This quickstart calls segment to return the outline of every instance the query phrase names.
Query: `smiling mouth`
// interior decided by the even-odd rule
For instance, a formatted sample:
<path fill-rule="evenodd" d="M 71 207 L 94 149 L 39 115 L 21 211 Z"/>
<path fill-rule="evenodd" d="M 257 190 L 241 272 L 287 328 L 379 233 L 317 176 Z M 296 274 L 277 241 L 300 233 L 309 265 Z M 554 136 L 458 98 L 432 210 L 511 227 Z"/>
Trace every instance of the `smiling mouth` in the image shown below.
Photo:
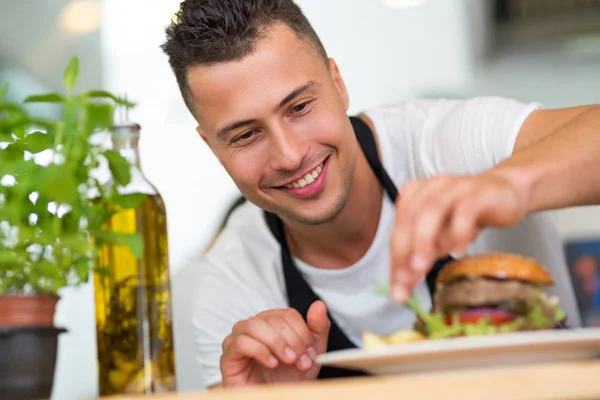
<path fill-rule="evenodd" d="M 301 178 L 296 181 L 286 185 L 280 187 L 280 188 L 293 189 L 297 189 L 302 188 L 313 183 L 319 176 L 323 170 L 323 167 L 326 161 L 325 160 L 314 169 Z"/>

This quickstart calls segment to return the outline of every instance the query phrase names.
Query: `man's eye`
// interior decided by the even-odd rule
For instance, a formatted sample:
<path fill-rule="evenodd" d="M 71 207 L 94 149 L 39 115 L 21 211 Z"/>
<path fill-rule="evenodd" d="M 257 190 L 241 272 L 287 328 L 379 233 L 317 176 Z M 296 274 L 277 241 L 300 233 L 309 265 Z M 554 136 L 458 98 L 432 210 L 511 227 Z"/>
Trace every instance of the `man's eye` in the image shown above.
<path fill-rule="evenodd" d="M 244 141 L 249 139 L 254 135 L 255 131 L 253 130 L 246 132 L 236 137 L 233 141 L 233 142 Z"/>
<path fill-rule="evenodd" d="M 296 113 L 300 113 L 305 110 L 307 106 L 312 102 L 310 101 L 308 101 L 297 105 L 293 107 L 293 111 Z"/>

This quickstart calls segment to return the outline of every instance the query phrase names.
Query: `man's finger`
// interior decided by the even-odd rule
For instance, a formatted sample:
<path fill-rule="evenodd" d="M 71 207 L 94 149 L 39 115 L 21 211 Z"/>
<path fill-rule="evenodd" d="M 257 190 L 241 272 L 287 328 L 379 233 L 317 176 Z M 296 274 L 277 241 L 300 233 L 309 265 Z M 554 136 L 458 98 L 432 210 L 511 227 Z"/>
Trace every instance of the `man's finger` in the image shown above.
<path fill-rule="evenodd" d="M 306 356 L 307 349 L 312 345 L 312 337 L 305 323 L 303 328 L 306 332 L 306 336 L 308 336 L 308 340 L 302 338 L 297 334 L 295 329 L 291 325 L 284 317 L 273 316 L 267 318 L 267 322 L 281 335 L 282 335 L 290 347 L 297 356 L 297 361 L 301 361 L 302 369 L 306 369 L 310 367 L 312 363 L 311 358 Z"/>
<path fill-rule="evenodd" d="M 299 355 L 295 352 L 285 338 L 270 325 L 266 322 L 264 318 L 254 317 L 243 322 L 237 327 L 236 336 L 245 335 L 250 337 L 266 345 L 273 354 L 281 361 L 288 363 L 296 361 Z"/>
<path fill-rule="evenodd" d="M 299 312 L 292 308 L 290 308 L 283 311 L 282 318 L 297 335 L 305 347 L 312 345 L 314 341 L 310 330 L 307 325 L 307 323 Z"/>
<path fill-rule="evenodd" d="M 318 355 L 319 354 L 325 353 L 327 349 L 327 341 L 331 324 L 327 314 L 327 308 L 324 302 L 319 300 L 314 302 L 310 307 L 307 314 L 307 324 L 315 340 L 315 349 Z"/>
<path fill-rule="evenodd" d="M 421 279 L 434 263 L 436 258 L 444 255 L 452 249 L 443 249 L 439 244 L 450 241 L 452 237 L 448 237 L 448 226 L 456 210 L 456 205 L 468 192 L 471 186 L 469 181 L 446 180 L 446 185 L 439 186 L 437 190 L 430 192 L 430 199 L 423 199 L 424 204 L 414 222 L 413 247 L 414 260 L 411 264 L 411 268 L 414 274 L 420 274 Z"/>
<path fill-rule="evenodd" d="M 415 211 L 413 207 L 412 197 L 417 193 L 422 186 L 422 182 L 411 181 L 406 183 L 402 189 L 396 202 L 396 211 L 395 224 L 391 242 L 392 246 L 392 254 L 393 268 L 398 267 L 404 267 L 409 265 L 408 254 L 410 247 L 410 229 Z"/>
<path fill-rule="evenodd" d="M 231 341 L 229 346 L 225 350 L 221 362 L 222 368 L 225 368 L 227 374 L 235 375 L 239 371 L 235 371 L 237 362 L 242 361 L 247 358 L 254 359 L 267 368 L 275 368 L 279 362 L 274 355 L 265 344 L 247 335 L 238 335 Z M 244 368 L 246 365 L 239 365 L 240 368 Z"/>
<path fill-rule="evenodd" d="M 434 182 L 416 198 L 418 205 L 418 212 L 414 218 L 412 228 L 411 255 L 410 266 L 413 274 L 423 275 L 426 271 L 430 269 L 437 255 L 436 250 L 436 242 L 442 227 L 448 218 L 455 200 L 460 195 L 463 190 L 463 186 L 458 186 L 454 180 L 441 178 Z"/>

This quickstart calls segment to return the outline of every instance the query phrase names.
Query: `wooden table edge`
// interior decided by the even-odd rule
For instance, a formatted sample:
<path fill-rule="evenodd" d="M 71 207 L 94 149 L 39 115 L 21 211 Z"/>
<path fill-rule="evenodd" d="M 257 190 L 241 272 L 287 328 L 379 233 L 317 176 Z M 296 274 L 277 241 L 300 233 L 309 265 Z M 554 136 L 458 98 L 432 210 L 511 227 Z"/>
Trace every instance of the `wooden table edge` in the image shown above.
<path fill-rule="evenodd" d="M 215 389 L 210 391 L 169 393 L 147 396 L 153 399 L 162 400 L 295 400 L 336 399 L 351 400 L 358 399 L 379 400 L 446 398 L 465 400 L 551 399 L 600 399 L 600 360 L 587 360 L 522 366 L 500 367 L 492 367 L 481 369 L 465 369 L 450 371 L 340 379 L 320 381 L 266 385 L 238 388 Z M 138 400 L 146 396 L 118 396 L 105 398 L 112 400 Z"/>

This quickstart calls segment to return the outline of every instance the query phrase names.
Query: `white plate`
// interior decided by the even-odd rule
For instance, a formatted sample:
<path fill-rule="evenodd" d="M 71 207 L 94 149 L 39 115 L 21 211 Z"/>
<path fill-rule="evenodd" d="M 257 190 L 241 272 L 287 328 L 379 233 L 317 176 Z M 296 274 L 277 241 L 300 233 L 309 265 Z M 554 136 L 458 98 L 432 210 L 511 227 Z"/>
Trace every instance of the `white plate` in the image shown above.
<path fill-rule="evenodd" d="M 582 328 L 578 329 L 511 333 L 487 336 L 466 337 L 423 341 L 368 349 L 354 349 L 331 352 L 319 356 L 316 361 L 322 365 L 363 370 L 372 374 L 392 374 L 454 369 L 459 368 L 478 368 L 495 366 L 518 365 L 547 362 L 595 358 L 600 355 L 600 328 Z"/>

